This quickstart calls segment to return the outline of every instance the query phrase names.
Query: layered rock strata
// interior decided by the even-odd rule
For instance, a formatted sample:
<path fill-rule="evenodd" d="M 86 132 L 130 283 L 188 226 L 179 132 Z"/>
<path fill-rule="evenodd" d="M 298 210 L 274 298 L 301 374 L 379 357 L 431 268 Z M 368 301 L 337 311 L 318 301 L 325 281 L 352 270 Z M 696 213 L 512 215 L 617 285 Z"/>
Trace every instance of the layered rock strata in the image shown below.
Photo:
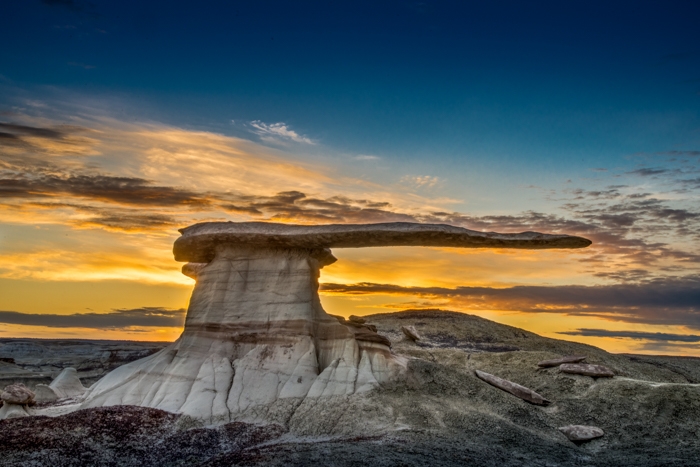
<path fill-rule="evenodd" d="M 403 245 L 539 248 L 587 247 L 589 240 L 562 235 L 481 233 L 444 225 L 382 224 L 351 226 L 296 226 L 260 223 L 203 223 L 184 229 L 174 248 L 175 260 L 188 262 L 182 272 L 196 280 L 182 335 L 175 343 L 155 354 L 116 369 L 90 388 L 82 406 L 138 405 L 189 415 L 210 423 L 224 423 L 235 420 L 284 421 L 305 401 L 363 393 L 400 378 L 406 367 L 406 359 L 391 353 L 389 339 L 376 333 L 376 328 L 357 319 L 347 320 L 329 315 L 322 308 L 318 294 L 318 280 L 321 268 L 336 261 L 328 248 Z"/>

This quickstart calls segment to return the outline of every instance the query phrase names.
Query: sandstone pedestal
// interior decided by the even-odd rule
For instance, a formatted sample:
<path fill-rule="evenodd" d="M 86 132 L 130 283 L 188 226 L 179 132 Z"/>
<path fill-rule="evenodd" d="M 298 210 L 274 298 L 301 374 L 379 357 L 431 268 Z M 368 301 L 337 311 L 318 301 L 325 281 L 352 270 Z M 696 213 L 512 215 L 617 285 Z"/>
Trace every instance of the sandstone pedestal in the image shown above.
<path fill-rule="evenodd" d="M 183 267 L 183 273 L 197 280 L 190 303 L 183 333 L 176 342 L 156 354 L 117 368 L 88 390 L 82 407 L 114 405 L 138 405 L 186 414 L 209 423 L 224 423 L 234 420 L 267 420 L 287 417 L 305 400 L 365 393 L 399 378 L 407 366 L 405 359 L 391 353 L 388 339 L 377 334 L 372 326 L 352 321 L 342 322 L 323 311 L 317 291 L 320 269 L 336 261 L 328 248 L 406 245 L 536 248 L 571 248 L 588 246 L 589 240 L 562 235 L 482 233 L 445 225 L 395 224 L 304 226 L 260 223 L 203 223 L 184 229 L 174 248 L 175 260 L 190 262 Z"/>

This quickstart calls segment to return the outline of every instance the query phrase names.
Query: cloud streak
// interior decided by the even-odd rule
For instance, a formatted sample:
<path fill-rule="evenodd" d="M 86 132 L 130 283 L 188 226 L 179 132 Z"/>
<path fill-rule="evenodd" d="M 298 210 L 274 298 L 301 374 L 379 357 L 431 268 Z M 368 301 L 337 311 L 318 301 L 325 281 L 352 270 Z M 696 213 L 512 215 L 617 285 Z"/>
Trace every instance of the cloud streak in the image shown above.
<path fill-rule="evenodd" d="M 65 315 L 51 314 L 33 314 L 10 311 L 0 311 L 0 323 L 16 325 L 53 327 L 60 328 L 123 329 L 134 327 L 179 327 L 184 325 L 185 309 L 169 309 L 158 307 L 144 307 L 133 309 L 121 309 L 106 313 L 86 313 Z"/>
<path fill-rule="evenodd" d="M 599 337 L 607 337 L 625 339 L 644 340 L 664 342 L 674 342 L 693 343 L 700 342 L 700 335 L 692 335 L 668 333 L 654 332 L 626 331 L 619 331 L 599 329 L 590 329 L 582 328 L 575 331 L 558 332 L 558 334 L 574 336 Z"/>
<path fill-rule="evenodd" d="M 314 141 L 307 137 L 302 135 L 291 129 L 286 123 L 282 122 L 268 124 L 258 120 L 250 121 L 250 126 L 252 127 L 252 131 L 265 141 L 274 142 L 286 142 L 290 141 L 304 144 L 313 145 L 317 144 Z"/>
<path fill-rule="evenodd" d="M 529 313 L 555 313 L 576 316 L 589 316 L 624 322 L 663 325 L 680 325 L 700 330 L 700 275 L 676 278 L 657 278 L 638 283 L 586 286 L 571 285 L 567 286 L 519 286 L 504 288 L 482 287 L 406 287 L 389 284 L 366 283 L 348 284 L 323 283 L 320 290 L 326 294 L 357 295 L 392 295 L 417 297 L 435 300 L 447 299 L 446 305 L 466 310 L 496 310 Z M 436 306 L 429 301 L 425 306 Z"/>
<path fill-rule="evenodd" d="M 144 206 L 185 206 L 202 208 L 212 203 L 206 197 L 191 191 L 165 186 L 156 186 L 154 182 L 140 178 L 128 177 L 118 177 L 100 174 L 57 174 L 35 172 L 12 175 L 7 173 L 0 180 L 0 198 L 19 198 L 23 199 L 40 198 L 54 198 L 60 196 L 66 196 L 127 205 Z"/>

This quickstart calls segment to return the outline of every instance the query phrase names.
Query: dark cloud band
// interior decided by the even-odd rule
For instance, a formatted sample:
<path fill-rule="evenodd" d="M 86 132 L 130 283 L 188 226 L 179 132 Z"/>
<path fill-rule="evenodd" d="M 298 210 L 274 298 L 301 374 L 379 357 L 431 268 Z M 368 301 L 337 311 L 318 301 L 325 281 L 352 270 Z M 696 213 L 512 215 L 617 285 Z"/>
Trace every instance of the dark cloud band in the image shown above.
<path fill-rule="evenodd" d="M 668 333 L 636 332 L 638 331 L 615 331 L 600 329 L 590 329 L 582 328 L 575 331 L 557 332 L 559 334 L 575 336 L 596 337 L 605 337 L 629 339 L 657 341 L 664 342 L 676 342 L 693 343 L 700 342 L 700 335 L 688 335 Z"/>
<path fill-rule="evenodd" d="M 621 321 L 654 324 L 679 325 L 700 329 L 700 276 L 688 276 L 679 278 L 663 278 L 648 280 L 641 283 L 628 283 L 592 286 L 521 286 L 506 288 L 472 287 L 443 288 L 439 287 L 405 287 L 388 284 L 362 283 L 348 285 L 342 284 L 321 284 L 321 291 L 328 294 L 367 295 L 388 295 L 415 296 L 432 299 L 447 299 L 455 306 L 470 310 L 504 310 L 531 313 L 558 313 L 571 315 L 594 316 Z"/>
<path fill-rule="evenodd" d="M 158 307 L 145 307 L 134 309 L 122 309 L 103 314 L 97 313 L 72 314 L 68 315 L 46 314 L 33 314 L 10 311 L 0 311 L 0 323 L 17 325 L 40 326 L 63 328 L 121 329 L 133 327 L 178 327 L 184 325 L 185 309 L 169 309 Z"/>

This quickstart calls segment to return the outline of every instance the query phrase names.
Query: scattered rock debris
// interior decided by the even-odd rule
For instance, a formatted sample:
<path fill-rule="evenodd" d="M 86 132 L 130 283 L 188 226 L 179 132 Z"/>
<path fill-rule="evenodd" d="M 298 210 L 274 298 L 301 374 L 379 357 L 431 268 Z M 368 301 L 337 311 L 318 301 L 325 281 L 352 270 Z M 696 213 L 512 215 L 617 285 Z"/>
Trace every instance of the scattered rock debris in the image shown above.
<path fill-rule="evenodd" d="M 496 387 L 512 394 L 526 401 L 536 405 L 541 405 L 545 406 L 550 404 L 552 402 L 530 389 L 513 382 L 509 381 L 479 370 L 474 371 L 478 377 L 484 381 Z"/>
<path fill-rule="evenodd" d="M 578 363 L 583 362 L 586 358 L 586 356 L 569 355 L 569 356 L 560 357 L 555 359 L 545 360 L 538 363 L 538 366 L 542 368 L 547 368 L 556 367 L 562 364 L 573 363 Z"/>
<path fill-rule="evenodd" d="M 568 439 L 574 442 L 584 442 L 604 436 L 604 431 L 598 427 L 581 425 L 568 425 L 563 427 L 558 428 Z"/>
<path fill-rule="evenodd" d="M 419 341 L 421 338 L 414 326 L 410 325 L 411 326 L 403 326 L 402 325 L 401 330 L 406 337 L 411 340 L 415 341 Z"/>
<path fill-rule="evenodd" d="M 612 377 L 616 374 L 610 369 L 602 365 L 598 365 L 577 363 L 578 364 L 563 364 L 559 367 L 562 372 L 572 374 L 576 374 L 594 377 Z"/>

